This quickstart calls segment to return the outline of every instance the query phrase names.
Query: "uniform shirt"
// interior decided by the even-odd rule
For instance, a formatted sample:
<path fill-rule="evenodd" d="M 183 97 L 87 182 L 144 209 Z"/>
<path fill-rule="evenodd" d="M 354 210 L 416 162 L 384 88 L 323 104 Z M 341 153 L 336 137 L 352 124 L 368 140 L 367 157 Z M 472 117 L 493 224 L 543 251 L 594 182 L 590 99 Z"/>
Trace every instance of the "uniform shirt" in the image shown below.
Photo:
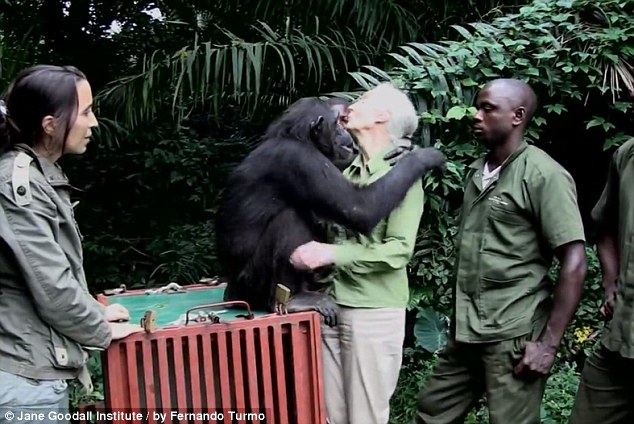
<path fill-rule="evenodd" d="M 612 320 L 606 327 L 602 342 L 608 349 L 620 353 L 623 357 L 634 358 L 634 235 L 634 192 L 632 185 L 634 178 L 634 138 L 631 138 L 616 151 L 610 163 L 606 184 L 599 200 L 592 211 L 592 217 L 599 226 L 618 234 L 619 263 L 618 286 L 615 307 Z"/>
<path fill-rule="evenodd" d="M 482 181 L 484 158 L 478 159 L 468 168 L 457 243 L 455 303 L 455 337 L 460 342 L 489 342 L 505 340 L 527 334 L 538 320 L 542 322 L 549 313 L 551 285 L 547 278 L 555 248 L 576 240 L 585 241 L 583 225 L 578 208 L 575 183 L 569 173 L 542 150 L 524 143 L 501 165 L 498 178 L 492 181 L 483 190 Z"/>
<path fill-rule="evenodd" d="M 418 228 L 423 211 L 424 193 L 420 179 L 410 188 L 401 204 L 385 219 L 376 226 L 368 237 L 347 231 L 345 237 L 340 236 L 335 249 L 335 269 L 331 291 L 337 304 L 352 307 L 378 308 L 383 307 L 403 308 L 407 306 L 409 299 L 409 288 L 406 267 L 413 254 Z M 371 159 L 364 165 L 361 155 L 344 171 L 344 175 L 354 183 L 369 184 L 379 179 L 390 171 L 391 167 L 382 157 L 393 148 L 391 146 Z"/>

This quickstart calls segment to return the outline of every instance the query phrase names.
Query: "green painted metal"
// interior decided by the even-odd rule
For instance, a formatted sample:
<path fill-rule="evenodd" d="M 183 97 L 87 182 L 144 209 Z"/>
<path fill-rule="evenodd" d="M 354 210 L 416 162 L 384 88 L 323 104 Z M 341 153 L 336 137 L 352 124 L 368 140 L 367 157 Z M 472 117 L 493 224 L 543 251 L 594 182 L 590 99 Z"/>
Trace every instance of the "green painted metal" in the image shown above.
<path fill-rule="evenodd" d="M 185 316 L 187 311 L 193 308 L 209 304 L 223 303 L 224 287 L 216 287 L 189 289 L 185 286 L 185 292 L 146 294 L 142 292 L 138 293 L 126 293 L 107 296 L 109 304 L 119 303 L 129 310 L 131 323 L 138 323 L 147 311 L 154 311 L 156 316 L 156 326 L 160 328 L 171 325 L 185 325 Z M 212 312 L 219 317 L 221 321 L 230 321 L 238 319 L 245 319 L 242 315 L 246 315 L 247 309 L 239 305 L 221 305 L 202 309 L 195 309 L 188 314 L 190 322 L 197 317 L 199 312 Z M 250 311 L 256 316 L 262 316 L 268 312 Z"/>

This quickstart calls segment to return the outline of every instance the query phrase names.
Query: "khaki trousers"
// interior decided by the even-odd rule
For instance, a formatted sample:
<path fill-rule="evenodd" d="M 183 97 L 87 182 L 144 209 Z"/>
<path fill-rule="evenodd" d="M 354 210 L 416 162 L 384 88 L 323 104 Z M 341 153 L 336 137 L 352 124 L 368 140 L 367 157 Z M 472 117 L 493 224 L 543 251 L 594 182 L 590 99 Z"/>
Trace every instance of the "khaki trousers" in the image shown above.
<path fill-rule="evenodd" d="M 405 332 L 405 308 L 384 308 L 376 309 L 342 307 L 339 325 L 333 328 L 322 325 L 324 389 L 328 419 L 331 424 L 387 424 L 389 420 L 389 405 L 390 399 L 396 388 L 402 361 L 402 349 Z"/>
<path fill-rule="evenodd" d="M 438 361 L 432 373 L 420 390 L 418 412 L 411 424 L 463 424 L 469 412 L 481 397 L 486 394 L 490 424 L 541 424 L 540 414 L 542 399 L 548 376 L 529 381 L 517 378 L 513 375 L 513 369 L 523 356 L 526 343 L 537 338 L 544 324 L 536 324 L 531 333 L 508 340 L 493 343 L 473 344 L 460 343 L 451 339 L 438 356 Z"/>
<path fill-rule="evenodd" d="M 569 424 L 628 424 L 634 422 L 634 409 L 632 392 L 634 391 L 634 360 L 622 357 L 616 352 L 609 351 L 602 344 L 585 362 L 580 381 L 575 403 L 570 417 Z"/>

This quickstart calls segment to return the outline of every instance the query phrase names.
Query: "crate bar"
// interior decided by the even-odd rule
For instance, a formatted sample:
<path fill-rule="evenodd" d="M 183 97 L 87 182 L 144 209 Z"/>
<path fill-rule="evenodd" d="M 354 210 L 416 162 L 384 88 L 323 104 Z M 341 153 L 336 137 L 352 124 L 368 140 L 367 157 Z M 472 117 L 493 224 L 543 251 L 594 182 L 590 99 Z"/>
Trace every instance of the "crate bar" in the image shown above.
<path fill-rule="evenodd" d="M 327 411 L 326 411 L 324 391 L 323 386 L 323 382 L 321 377 L 323 372 L 321 330 L 322 320 L 320 314 L 312 314 L 309 322 L 312 321 L 312 325 L 309 325 L 310 340 L 315 341 L 315 343 L 311 343 L 310 354 L 312 369 L 311 375 L 312 377 L 311 385 L 313 389 L 313 396 L 311 404 L 313 411 L 313 418 L 315 423 L 326 423 Z M 313 377 L 318 376 L 318 378 Z"/>
<path fill-rule="evenodd" d="M 150 414 L 149 417 L 148 422 L 154 424 L 154 423 L 158 424 L 152 412 L 156 410 L 154 374 L 152 359 L 152 343 L 142 343 L 142 355 L 145 360 L 143 362 L 143 369 L 145 393 L 145 406 Z"/>
<path fill-rule="evenodd" d="M 235 395 L 235 411 L 241 413 L 246 412 L 246 408 L 244 395 L 245 379 L 243 378 L 241 348 L 241 335 L 245 330 L 231 331 L 232 354 L 233 360 L 233 372 Z"/>
<path fill-rule="evenodd" d="M 256 360 L 256 353 L 254 343 L 255 333 L 253 329 L 245 329 L 245 346 L 247 362 L 246 364 L 247 370 L 247 375 L 250 381 L 249 384 L 249 403 L 251 412 L 259 413 L 259 402 L 258 389 L 259 385 L 258 372 Z M 252 420 L 254 424 L 259 424 L 261 420 L 257 419 Z"/>
<path fill-rule="evenodd" d="M 292 358 L 299 358 L 293 361 L 293 368 L 295 396 L 297 400 L 297 405 L 311 405 L 311 390 L 310 379 L 307 374 L 311 372 L 311 360 L 307 347 L 307 335 L 303 334 L 306 332 L 301 324 L 292 324 L 290 333 L 292 349 Z M 300 414 L 298 418 L 297 424 L 310 424 L 314 421 L 310 417 Z"/>
<path fill-rule="evenodd" d="M 223 411 L 224 419 L 225 424 L 232 424 L 231 416 L 226 409 L 231 409 L 232 404 L 231 401 L 231 393 L 230 386 L 231 382 L 229 372 L 229 365 L 228 360 L 226 338 L 227 340 L 227 331 L 223 330 L 218 333 L 217 341 L 218 343 L 218 352 L 221 394 L 222 403 L 225 407 Z"/>
<path fill-rule="evenodd" d="M 164 413 L 173 409 L 173 405 L 171 404 L 170 389 L 170 384 L 168 378 L 162 378 L 163 374 L 159 379 L 160 390 L 161 396 L 161 409 Z M 157 340 L 157 348 L 159 368 L 166 367 L 162 369 L 166 370 L 168 365 L 167 350 L 167 337 L 158 337 Z"/>
<path fill-rule="evenodd" d="M 193 412 L 198 413 L 202 412 L 200 406 L 202 405 L 201 396 L 200 373 L 198 351 L 198 336 L 194 335 L 190 335 L 188 338 L 189 355 L 188 359 L 190 370 L 190 374 L 189 378 L 190 382 Z M 193 422 L 196 424 L 202 424 L 202 420 L 197 419 Z"/>
<path fill-rule="evenodd" d="M 261 362 L 262 362 L 261 366 L 263 378 L 264 403 L 263 408 L 268 422 L 277 423 L 276 418 L 273 397 L 273 392 L 270 357 L 269 341 L 269 337 L 268 337 L 271 326 L 267 326 L 260 329 Z"/>
<path fill-rule="evenodd" d="M 173 355 L 176 386 L 176 399 L 177 405 L 171 410 L 175 410 L 179 413 L 187 413 L 187 405 L 185 376 L 185 365 L 183 359 L 183 354 L 184 340 L 186 343 L 187 337 L 184 336 L 173 339 Z"/>
<path fill-rule="evenodd" d="M 202 360 L 205 379 L 206 405 L 208 412 L 214 412 L 211 410 L 215 409 L 216 404 L 215 381 L 214 377 L 216 373 L 213 364 L 212 351 L 211 347 L 212 339 L 212 334 L 206 334 L 202 336 L 202 344 L 203 356 Z"/>
<path fill-rule="evenodd" d="M 275 363 L 277 378 L 277 392 L 278 396 L 277 399 L 279 407 L 280 416 L 277 422 L 280 424 L 289 424 L 288 408 L 287 403 L 286 380 L 286 374 L 285 370 L 282 334 L 282 324 L 279 324 L 273 327 L 274 331 L 274 339 L 275 345 L 279 347 L 275 351 Z"/>

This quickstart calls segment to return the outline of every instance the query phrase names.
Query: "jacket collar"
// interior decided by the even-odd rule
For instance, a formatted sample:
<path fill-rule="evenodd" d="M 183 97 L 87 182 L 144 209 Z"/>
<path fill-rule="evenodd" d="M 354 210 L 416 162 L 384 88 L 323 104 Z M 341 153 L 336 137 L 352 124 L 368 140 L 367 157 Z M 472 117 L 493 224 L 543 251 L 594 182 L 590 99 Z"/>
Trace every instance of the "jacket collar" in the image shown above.
<path fill-rule="evenodd" d="M 84 191 L 71 185 L 68 178 L 65 174 L 60 166 L 56 163 L 54 163 L 40 155 L 31 147 L 25 144 L 17 144 L 15 148 L 30 155 L 34 160 L 37 166 L 51 186 L 56 187 L 61 186 L 65 186 L 74 190 Z"/>

